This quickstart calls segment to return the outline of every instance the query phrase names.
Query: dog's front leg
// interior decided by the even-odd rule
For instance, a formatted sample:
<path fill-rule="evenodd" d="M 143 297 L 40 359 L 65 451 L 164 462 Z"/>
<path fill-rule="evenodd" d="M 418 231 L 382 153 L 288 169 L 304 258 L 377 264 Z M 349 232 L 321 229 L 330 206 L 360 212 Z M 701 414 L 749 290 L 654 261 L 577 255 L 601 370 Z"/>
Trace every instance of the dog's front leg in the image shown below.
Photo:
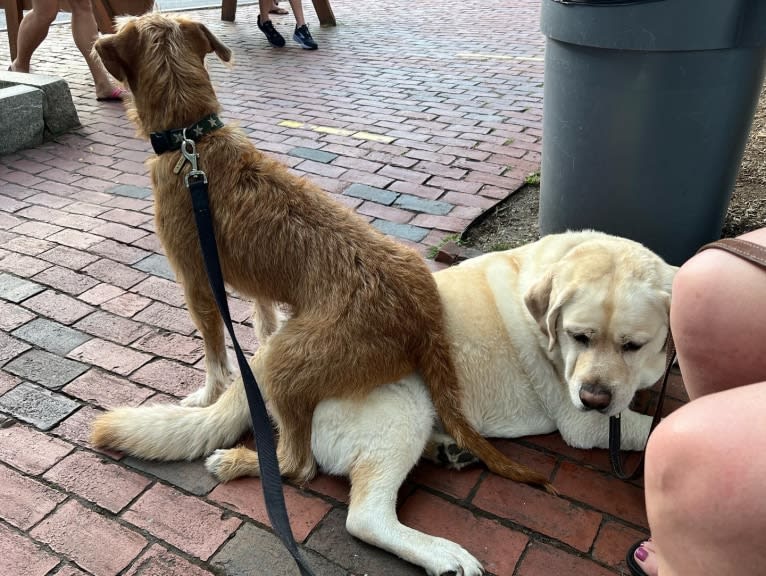
<path fill-rule="evenodd" d="M 191 394 L 180 403 L 185 406 L 207 406 L 215 402 L 225 389 L 231 377 L 231 368 L 226 351 L 224 335 L 224 324 L 206 278 L 203 277 L 194 281 L 184 282 L 184 291 L 187 305 L 191 316 L 202 336 L 205 348 L 206 380 L 204 387 Z"/>
<path fill-rule="evenodd" d="M 346 524 L 348 532 L 363 541 L 388 551 L 411 563 L 423 567 L 429 576 L 439 576 L 452 573 L 467 576 L 478 576 L 484 573 L 480 562 L 458 544 L 442 538 L 431 536 L 401 524 L 396 514 L 396 500 L 398 490 L 409 471 L 411 462 L 396 457 L 395 451 L 390 458 L 378 458 L 360 459 L 354 465 L 350 473 L 351 485 L 350 501 Z"/>
<path fill-rule="evenodd" d="M 593 411 L 581 412 L 573 408 L 567 415 L 557 419 L 557 424 L 562 437 L 569 446 L 582 449 L 601 448 L 605 449 L 609 447 L 609 416 Z M 628 409 L 621 413 L 621 449 L 626 450 L 643 450 L 651 426 L 651 417 Z"/>

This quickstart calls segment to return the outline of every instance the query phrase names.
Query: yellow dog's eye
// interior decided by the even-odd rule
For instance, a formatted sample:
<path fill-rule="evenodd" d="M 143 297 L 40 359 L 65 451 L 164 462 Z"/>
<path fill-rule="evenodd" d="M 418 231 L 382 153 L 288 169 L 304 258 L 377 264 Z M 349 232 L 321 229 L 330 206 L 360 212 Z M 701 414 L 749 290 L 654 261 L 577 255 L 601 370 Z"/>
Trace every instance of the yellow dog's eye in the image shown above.
<path fill-rule="evenodd" d="M 631 352 L 636 351 L 642 348 L 643 344 L 629 341 L 624 343 L 623 342 L 622 349 L 624 352 Z"/>
<path fill-rule="evenodd" d="M 570 333 L 570 337 L 577 342 L 586 346 L 590 345 L 589 344 L 591 339 L 589 335 L 582 333 Z"/>

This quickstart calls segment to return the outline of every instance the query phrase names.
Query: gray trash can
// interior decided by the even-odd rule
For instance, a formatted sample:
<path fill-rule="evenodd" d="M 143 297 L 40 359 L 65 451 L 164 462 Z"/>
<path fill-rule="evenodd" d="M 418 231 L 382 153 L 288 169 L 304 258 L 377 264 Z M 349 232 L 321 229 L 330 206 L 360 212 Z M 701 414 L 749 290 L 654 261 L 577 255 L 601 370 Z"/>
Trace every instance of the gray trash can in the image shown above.
<path fill-rule="evenodd" d="M 640 241 L 670 262 L 679 265 L 705 243 L 719 238 L 763 80 L 766 32 L 766 0 L 542 0 L 541 28 L 546 38 L 540 218 L 542 235 L 572 229 L 593 228 Z"/>

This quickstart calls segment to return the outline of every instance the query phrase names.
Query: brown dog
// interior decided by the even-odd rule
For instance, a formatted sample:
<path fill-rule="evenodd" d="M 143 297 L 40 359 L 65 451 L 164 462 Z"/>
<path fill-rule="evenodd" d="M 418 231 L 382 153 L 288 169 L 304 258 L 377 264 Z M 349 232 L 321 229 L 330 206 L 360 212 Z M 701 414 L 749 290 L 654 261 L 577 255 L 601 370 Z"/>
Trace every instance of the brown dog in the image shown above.
<path fill-rule="evenodd" d="M 293 316 L 263 344 L 265 385 L 270 388 L 271 409 L 280 431 L 278 450 L 281 473 L 300 482 L 313 476 L 316 465 L 310 449 L 312 412 L 322 399 L 360 395 L 419 369 L 428 385 L 438 414 L 455 441 L 483 460 L 492 471 L 512 479 L 552 489 L 545 477 L 506 458 L 472 428 L 461 411 L 461 393 L 444 327 L 443 310 L 435 282 L 419 254 L 383 236 L 308 181 L 294 176 L 284 166 L 260 153 L 237 128 L 224 127 L 204 135 L 197 144 L 201 168 L 208 174 L 211 209 L 224 277 L 232 288 L 256 301 L 264 336 L 275 328 L 273 303 L 288 304 Z M 129 85 L 132 95 L 132 114 L 141 134 L 187 127 L 221 109 L 204 65 L 205 55 L 213 51 L 226 62 L 231 52 L 205 26 L 186 19 L 154 13 L 120 22 L 117 34 L 102 37 L 94 47 L 110 74 Z M 188 308 L 205 341 L 208 378 L 205 391 L 192 398 L 195 404 L 215 402 L 228 376 L 222 320 L 217 309 L 206 276 L 194 224 L 190 196 L 181 173 L 173 172 L 181 153 L 172 150 L 150 160 L 156 212 L 156 228 L 169 259 L 184 288 Z M 95 423 L 93 437 L 98 446 L 110 446 L 108 429 Z"/>

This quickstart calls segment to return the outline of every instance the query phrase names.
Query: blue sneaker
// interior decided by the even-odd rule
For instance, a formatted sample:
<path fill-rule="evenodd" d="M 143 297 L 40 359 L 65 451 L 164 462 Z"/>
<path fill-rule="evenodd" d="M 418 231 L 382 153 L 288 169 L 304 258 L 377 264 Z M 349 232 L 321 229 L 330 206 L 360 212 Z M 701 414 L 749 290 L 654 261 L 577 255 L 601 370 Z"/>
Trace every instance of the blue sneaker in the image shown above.
<path fill-rule="evenodd" d="M 313 39 L 306 24 L 296 28 L 292 38 L 301 45 L 303 49 L 311 50 L 315 50 L 318 48 L 318 44 Z"/>

